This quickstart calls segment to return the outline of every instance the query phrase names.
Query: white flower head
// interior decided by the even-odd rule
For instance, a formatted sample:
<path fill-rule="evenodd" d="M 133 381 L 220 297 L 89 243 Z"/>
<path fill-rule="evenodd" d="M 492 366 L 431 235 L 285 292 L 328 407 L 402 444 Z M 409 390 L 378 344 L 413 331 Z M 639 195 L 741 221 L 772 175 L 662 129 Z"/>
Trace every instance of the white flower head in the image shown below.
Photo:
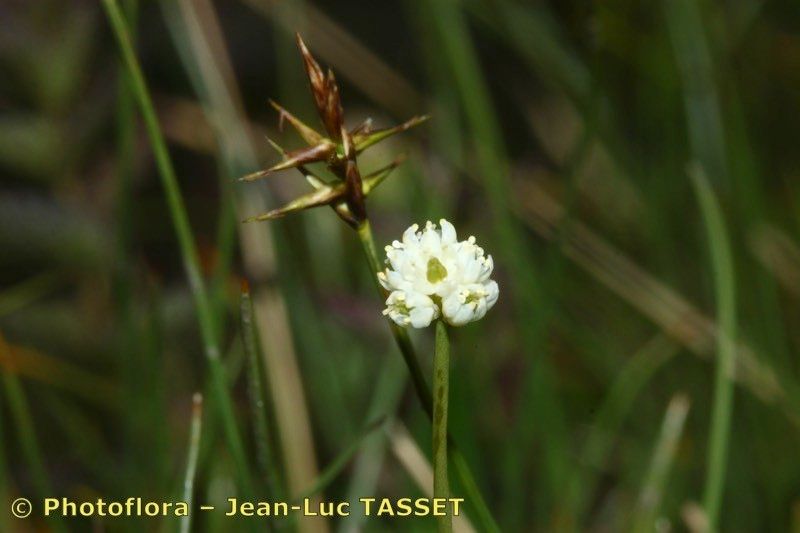
<path fill-rule="evenodd" d="M 484 255 L 484 250 L 475 244 L 475 238 L 471 236 L 467 240 L 458 241 L 455 229 L 451 223 L 442 218 L 439 228 L 429 221 L 421 232 L 415 223 L 403 233 L 402 242 L 396 241 L 386 247 L 387 267 L 385 271 L 378 273 L 379 282 L 390 292 L 384 313 L 401 326 L 426 327 L 435 319 L 441 316 L 451 325 L 460 326 L 479 319 L 496 303 L 499 293 L 497 283 L 490 279 L 493 268 L 493 261 L 491 255 Z"/>

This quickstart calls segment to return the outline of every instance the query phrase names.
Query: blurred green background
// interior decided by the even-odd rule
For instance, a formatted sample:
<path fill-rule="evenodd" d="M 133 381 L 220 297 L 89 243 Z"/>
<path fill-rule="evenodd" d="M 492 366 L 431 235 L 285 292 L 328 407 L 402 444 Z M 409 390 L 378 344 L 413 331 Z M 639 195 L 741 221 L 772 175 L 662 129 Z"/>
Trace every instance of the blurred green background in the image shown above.
<path fill-rule="evenodd" d="M 349 127 L 371 116 L 378 127 L 429 112 L 432 120 L 359 158 L 363 173 L 406 153 L 409 159 L 370 197 L 369 212 L 380 248 L 412 223 L 446 217 L 494 256 L 501 300 L 483 321 L 452 331 L 451 428 L 502 531 L 701 531 L 719 325 L 715 284 L 726 281 L 713 266 L 704 218 L 687 168 L 702 169 L 719 204 L 730 241 L 737 326 L 735 387 L 720 519 L 721 531 L 800 531 L 800 371 L 798 367 L 800 275 L 797 214 L 800 200 L 800 13 L 795 2 L 662 0 L 601 2 L 484 0 L 367 1 L 177 0 L 122 2 L 187 208 L 215 321 L 252 487 L 246 488 L 208 394 L 198 446 L 189 446 L 193 393 L 212 390 L 211 376 L 159 172 L 107 18 L 98 1 L 4 0 L 0 6 L 0 354 L 4 387 L 0 400 L 0 530 L 175 530 L 175 518 L 89 518 L 16 520 L 4 509 L 13 498 L 57 495 L 81 500 L 180 499 L 189 455 L 198 452 L 194 505 L 249 493 L 260 498 L 297 497 L 327 471 L 323 500 L 424 495 L 429 490 L 430 429 L 384 321 L 356 235 L 326 207 L 265 223 L 243 225 L 239 222 L 310 190 L 296 171 L 288 171 L 252 185 L 235 178 L 278 161 L 264 134 L 293 149 L 303 144 L 289 128 L 280 132 L 270 97 L 311 124 L 318 124 L 293 33 L 299 30 L 318 59 L 337 73 Z M 240 521 L 212 513 L 193 516 L 194 530 L 427 531 L 435 527 L 430 518 Z M 412 332 L 424 370 L 430 369 L 431 331 Z M 242 279 L 249 280 L 253 302 L 241 296 Z"/>

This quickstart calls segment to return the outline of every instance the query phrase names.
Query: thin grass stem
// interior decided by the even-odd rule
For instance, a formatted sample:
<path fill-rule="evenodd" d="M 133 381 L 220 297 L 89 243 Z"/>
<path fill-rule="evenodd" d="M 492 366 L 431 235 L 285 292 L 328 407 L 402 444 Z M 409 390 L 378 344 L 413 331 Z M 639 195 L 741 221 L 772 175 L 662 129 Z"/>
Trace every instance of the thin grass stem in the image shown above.
<path fill-rule="evenodd" d="M 236 424 L 233 405 L 227 388 L 224 367 L 221 361 L 217 325 L 201 272 L 198 254 L 191 230 L 184 202 L 167 148 L 145 80 L 133 48 L 124 18 L 115 0 L 103 0 L 103 5 L 116 38 L 119 49 L 130 76 L 131 88 L 143 118 L 153 151 L 181 252 L 185 270 L 193 296 L 201 335 L 212 378 L 214 398 L 222 419 L 229 450 L 234 460 L 244 494 L 253 494 L 244 446 Z"/>
<path fill-rule="evenodd" d="M 710 531 L 717 531 L 726 472 L 733 405 L 733 377 L 736 355 L 736 304 L 733 262 L 728 235 L 721 209 L 702 168 L 697 165 L 691 165 L 689 172 L 701 210 L 706 230 L 714 281 L 719 330 L 717 337 L 717 359 L 708 447 L 708 461 L 704 492 L 703 504 L 708 518 Z"/>
<path fill-rule="evenodd" d="M 268 421 L 264 390 L 262 370 L 258 345 L 257 332 L 253 319 L 254 312 L 249 287 L 244 284 L 241 295 L 241 325 L 243 344 L 247 359 L 248 389 L 251 409 L 254 422 L 254 430 L 256 442 L 257 458 L 261 470 L 261 474 L 265 477 L 268 495 L 278 501 L 285 496 L 281 472 L 278 466 L 279 462 L 275 457 L 275 451 Z"/>
<path fill-rule="evenodd" d="M 320 474 L 316 481 L 308 488 L 295 498 L 295 502 L 302 502 L 305 498 L 310 498 L 322 492 L 331 484 L 353 457 L 368 437 L 379 428 L 383 427 L 386 419 L 382 417 L 367 425 L 356 437 Z"/>
<path fill-rule="evenodd" d="M 385 432 L 376 432 L 369 436 L 361 448 L 359 455 L 355 462 L 350 476 L 346 500 L 350 502 L 352 507 L 357 505 L 359 498 L 366 494 L 374 494 L 386 453 L 387 438 Z M 404 369 L 404 364 L 400 358 L 388 356 L 383 364 L 368 409 L 366 419 L 372 420 L 382 416 L 393 416 L 397 409 L 407 382 L 407 376 Z M 339 531 L 351 533 L 359 530 L 367 518 L 363 513 L 352 513 L 344 519 Z"/>
<path fill-rule="evenodd" d="M 203 398 L 200 393 L 195 393 L 193 397 L 193 403 L 189 442 L 187 458 L 187 464 L 184 477 L 182 501 L 187 503 L 190 511 L 192 507 L 196 473 L 199 454 L 202 429 Z M 191 521 L 192 513 L 191 511 L 185 516 L 181 517 L 180 528 L 180 533 L 189 533 L 191 530 Z"/>
<path fill-rule="evenodd" d="M 633 533 L 646 533 L 656 530 L 655 521 L 658 515 L 668 479 L 669 473 L 673 463 L 678 444 L 683 433 L 684 427 L 690 404 L 689 398 L 684 394 L 676 394 L 669 402 L 662 425 L 659 437 L 654 450 L 650 466 L 642 488 L 634 516 L 632 529 Z"/>
<path fill-rule="evenodd" d="M 30 408 L 25 392 L 13 368 L 13 355 L 9 353 L 11 349 L 4 339 L 0 335 L 0 352 L 4 352 L 4 357 L 8 362 L 2 372 L 4 389 L 10 412 L 16 428 L 20 447 L 30 470 L 32 480 L 40 501 L 55 494 L 46 469 L 44 458 L 36 433 Z M 62 532 L 68 531 L 56 513 L 48 517 L 48 522 L 55 531 Z"/>
<path fill-rule="evenodd" d="M 221 167 L 227 174 L 222 177 L 230 181 L 257 168 L 257 154 L 244 119 L 244 111 L 220 25 L 212 2 L 205 0 L 161 1 L 167 24 L 187 73 L 213 130 Z M 276 434 L 280 436 L 280 456 L 284 462 L 285 490 L 293 494 L 303 489 L 318 476 L 312 431 L 286 306 L 286 294 L 270 284 L 261 284 L 253 293 L 254 321 L 259 325 L 262 359 L 275 416 Z M 236 224 L 241 244 L 240 248 L 245 270 L 250 278 L 266 279 L 278 274 L 278 258 L 286 259 L 284 254 L 290 252 L 283 231 L 272 231 L 270 225 Z M 269 195 L 265 189 L 235 193 L 236 213 L 265 211 Z M 293 276 L 291 268 L 280 269 L 284 286 L 291 287 Z M 311 522 L 324 522 L 323 517 L 300 520 L 300 528 L 315 527 Z M 318 335 L 315 327 L 308 335 Z"/>

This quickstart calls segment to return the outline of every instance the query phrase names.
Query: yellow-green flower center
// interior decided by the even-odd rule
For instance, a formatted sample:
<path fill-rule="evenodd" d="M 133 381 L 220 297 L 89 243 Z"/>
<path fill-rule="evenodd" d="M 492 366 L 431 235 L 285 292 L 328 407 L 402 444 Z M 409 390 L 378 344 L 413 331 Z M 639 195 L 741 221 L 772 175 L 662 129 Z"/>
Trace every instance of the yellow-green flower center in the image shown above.
<path fill-rule="evenodd" d="M 472 303 L 479 302 L 481 298 L 481 295 L 473 292 L 468 295 L 465 302 L 466 304 Z"/>
<path fill-rule="evenodd" d="M 445 279 L 448 273 L 444 265 L 440 262 L 438 258 L 434 257 L 428 260 L 427 267 L 427 278 L 428 282 L 434 284 L 439 282 Z"/>

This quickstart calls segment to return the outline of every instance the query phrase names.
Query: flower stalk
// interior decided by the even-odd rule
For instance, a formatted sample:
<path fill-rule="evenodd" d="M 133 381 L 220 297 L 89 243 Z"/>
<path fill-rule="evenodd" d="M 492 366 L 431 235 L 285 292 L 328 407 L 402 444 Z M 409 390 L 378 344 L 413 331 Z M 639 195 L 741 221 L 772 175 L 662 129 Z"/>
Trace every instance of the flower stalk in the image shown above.
<path fill-rule="evenodd" d="M 433 490 L 434 498 L 447 500 L 450 496 L 448 477 L 448 428 L 449 382 L 450 350 L 447 326 L 442 319 L 436 321 L 435 348 L 433 362 L 433 461 L 434 477 Z M 452 529 L 452 516 L 449 512 L 445 512 L 444 516 L 437 517 L 439 533 L 450 533 Z"/>
<path fill-rule="evenodd" d="M 424 410 L 429 418 L 433 418 L 433 397 L 420 366 L 412 343 L 406 330 L 400 327 L 392 321 L 388 320 L 391 332 L 409 370 L 414 388 Z M 379 272 L 382 268 L 376 247 L 370 223 L 367 219 L 356 229 L 368 263 L 372 272 Z M 386 297 L 386 292 L 380 284 L 377 277 L 372 276 L 381 299 Z"/>
<path fill-rule="evenodd" d="M 483 530 L 492 533 L 499 533 L 500 530 L 482 495 L 470 468 L 463 455 L 448 431 L 447 444 L 447 453 L 452 463 L 461 485 L 463 491 L 472 505 Z M 415 349 L 406 330 L 387 318 L 387 322 L 409 372 L 415 392 L 423 408 L 429 419 L 433 420 L 433 397 L 418 361 Z M 356 229 L 369 266 L 372 271 L 379 272 L 382 267 L 377 251 L 370 223 L 367 219 Z M 380 296 L 385 299 L 386 291 L 373 275 Z"/>
<path fill-rule="evenodd" d="M 397 126 L 373 131 L 370 119 L 350 130 L 345 129 L 339 90 L 332 71 L 323 71 L 298 34 L 297 41 L 303 58 L 317 110 L 326 133 L 318 132 L 274 102 L 272 106 L 278 111 L 281 123 L 288 122 L 309 146 L 289 152 L 270 139 L 270 143 L 283 158 L 281 162 L 267 169 L 245 176 L 240 180 L 248 182 L 263 179 L 280 170 L 295 168 L 301 173 L 314 190 L 272 211 L 252 217 L 246 221 L 265 221 L 315 207 L 328 206 L 346 223 L 357 232 L 376 286 L 383 300 L 390 294 L 378 280 L 377 275 L 383 268 L 375 243 L 366 207 L 366 198 L 403 160 L 399 159 L 382 168 L 362 177 L 357 162 L 357 156 L 370 147 L 394 135 L 412 128 L 427 120 L 428 116 L 416 116 Z M 474 478 L 464 458 L 449 435 L 445 424 L 441 429 L 439 451 L 446 459 L 438 462 L 445 465 L 448 454 L 455 468 L 466 496 L 473 505 L 483 530 L 498 533 L 499 529 L 481 495 Z M 434 402 L 431 390 L 426 381 L 407 331 L 390 318 L 389 323 L 392 333 L 411 375 L 415 391 L 428 417 L 434 420 Z M 485 294 L 479 290 L 477 294 L 456 295 L 450 300 L 453 312 L 462 311 L 459 320 L 464 316 L 463 308 L 471 308 L 470 318 L 480 317 L 492 304 L 497 294 Z M 307 166 L 313 163 L 323 163 L 334 179 L 316 174 Z M 484 299 L 476 313 L 472 299 Z"/>

